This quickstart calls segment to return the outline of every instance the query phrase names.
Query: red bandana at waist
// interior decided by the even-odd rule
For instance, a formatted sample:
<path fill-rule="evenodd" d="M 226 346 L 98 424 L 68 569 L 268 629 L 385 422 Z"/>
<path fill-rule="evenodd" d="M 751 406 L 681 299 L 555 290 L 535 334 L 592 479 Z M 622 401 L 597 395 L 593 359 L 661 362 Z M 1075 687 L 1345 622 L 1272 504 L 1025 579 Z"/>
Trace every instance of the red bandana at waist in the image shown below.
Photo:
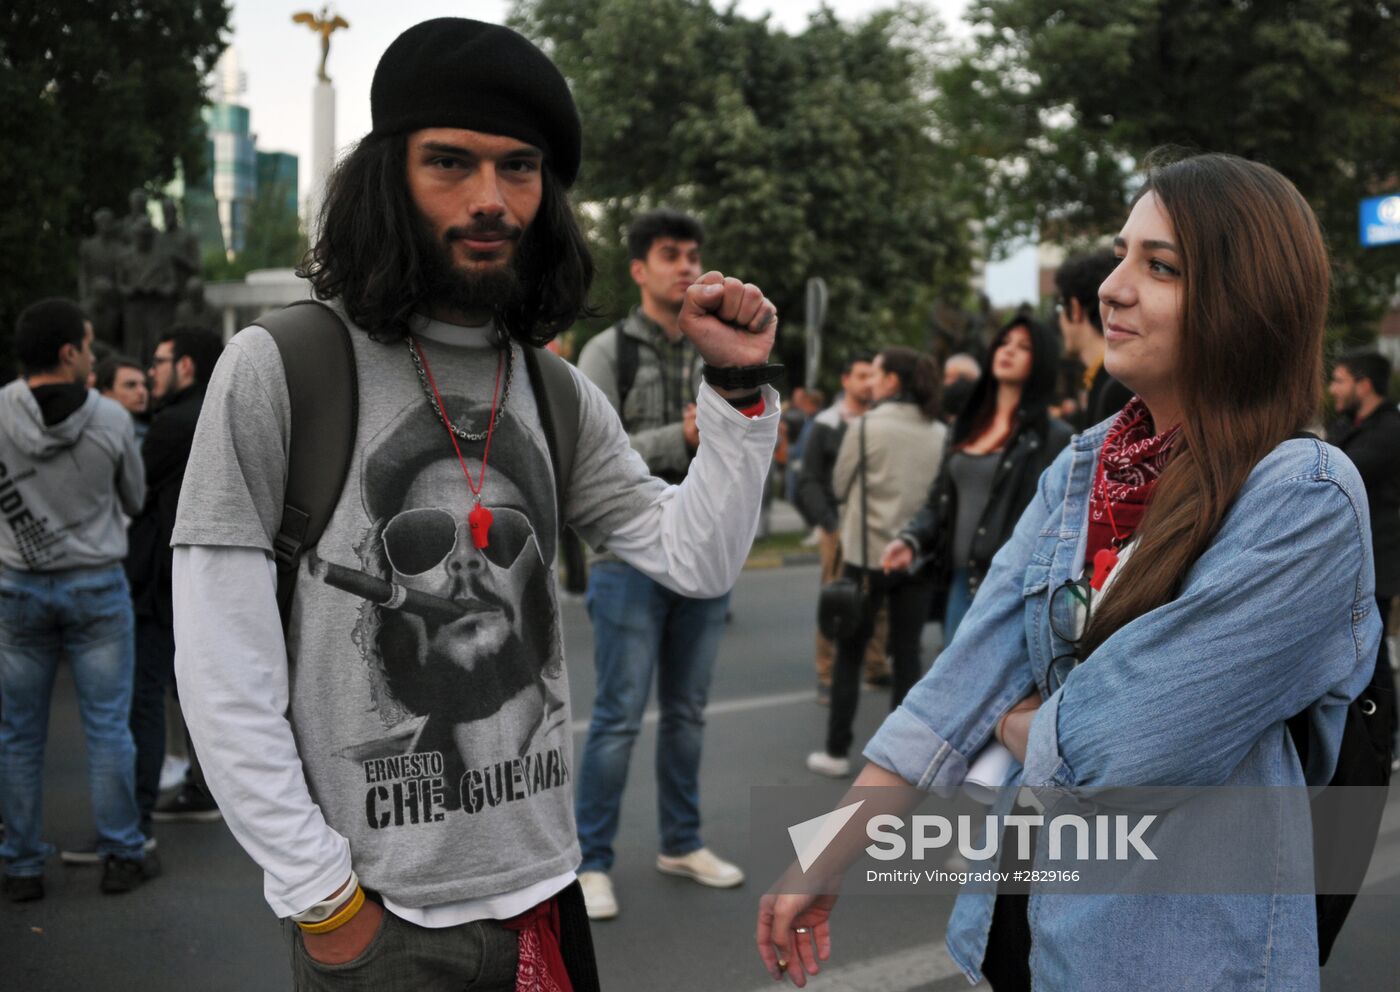
<path fill-rule="evenodd" d="M 560 915 L 556 896 L 517 916 L 501 922 L 504 927 L 519 933 L 518 947 L 519 955 L 516 980 L 516 992 L 572 992 L 572 985 L 564 964 L 560 942 Z"/>
<path fill-rule="evenodd" d="M 1150 434 L 1150 416 L 1144 403 L 1135 396 L 1117 416 L 1104 443 L 1090 496 L 1089 519 L 1085 561 L 1092 565 L 1096 553 L 1106 548 L 1119 549 L 1132 538 L 1147 508 L 1159 477 L 1169 461 L 1172 447 L 1180 431 L 1179 426 L 1157 435 Z"/>

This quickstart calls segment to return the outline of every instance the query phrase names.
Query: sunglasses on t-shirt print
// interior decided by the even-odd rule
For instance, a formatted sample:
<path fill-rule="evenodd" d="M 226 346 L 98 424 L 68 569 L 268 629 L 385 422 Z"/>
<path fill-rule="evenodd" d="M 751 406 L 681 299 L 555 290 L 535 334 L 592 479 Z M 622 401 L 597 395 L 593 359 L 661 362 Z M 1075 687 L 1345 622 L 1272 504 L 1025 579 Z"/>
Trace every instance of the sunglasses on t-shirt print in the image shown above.
<path fill-rule="evenodd" d="M 458 551 L 459 546 L 476 551 L 468 532 L 465 510 L 458 514 L 441 507 L 406 509 L 397 514 L 385 525 L 381 540 L 390 565 L 401 576 L 418 576 L 438 568 Z M 504 570 L 514 565 L 535 532 L 527 516 L 518 510 L 508 507 L 491 507 L 493 517 L 487 545 L 478 551 L 493 565 Z"/>

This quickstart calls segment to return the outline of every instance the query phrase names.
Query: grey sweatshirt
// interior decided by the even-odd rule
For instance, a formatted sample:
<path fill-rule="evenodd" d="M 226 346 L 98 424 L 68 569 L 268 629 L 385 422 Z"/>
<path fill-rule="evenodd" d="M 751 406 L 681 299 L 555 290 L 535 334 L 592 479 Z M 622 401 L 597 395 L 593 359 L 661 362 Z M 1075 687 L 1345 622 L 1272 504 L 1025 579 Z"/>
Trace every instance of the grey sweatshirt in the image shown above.
<path fill-rule="evenodd" d="M 128 550 L 124 512 L 132 516 L 142 508 L 145 492 L 144 470 L 131 416 L 121 405 L 92 391 L 80 408 L 54 425 L 45 425 L 40 407 L 27 383 L 18 379 L 0 389 L 0 555 L 0 566 L 17 570 L 45 572 L 107 566 L 121 562 Z"/>

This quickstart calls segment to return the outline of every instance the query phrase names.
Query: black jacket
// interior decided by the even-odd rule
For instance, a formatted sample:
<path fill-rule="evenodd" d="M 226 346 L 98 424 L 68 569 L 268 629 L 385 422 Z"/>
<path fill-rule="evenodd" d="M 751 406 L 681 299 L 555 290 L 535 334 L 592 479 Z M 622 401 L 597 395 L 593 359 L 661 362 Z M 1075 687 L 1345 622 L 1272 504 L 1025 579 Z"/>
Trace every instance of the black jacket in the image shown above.
<path fill-rule="evenodd" d="M 818 526 L 832 534 L 839 529 L 839 504 L 833 488 L 833 469 L 847 425 L 834 408 L 830 408 L 815 419 L 804 446 L 797 486 L 797 508 L 809 526 Z"/>
<path fill-rule="evenodd" d="M 1340 448 L 1357 467 L 1366 489 L 1371 520 L 1377 596 L 1384 597 L 1400 596 L 1400 412 L 1394 404 L 1388 400 L 1358 424 L 1348 416 L 1333 423 L 1327 433 L 1328 441 Z"/>
<path fill-rule="evenodd" d="M 1070 440 L 1073 430 L 1065 421 L 1044 414 L 1016 428 L 1006 446 L 992 483 L 990 498 L 981 513 L 968 562 L 950 561 L 952 535 L 957 516 L 957 492 L 947 465 L 955 450 L 950 446 L 924 506 L 899 536 L 913 545 L 918 556 L 928 558 L 927 568 L 945 579 L 955 566 L 971 570 L 971 587 L 974 593 L 987 571 L 994 555 L 1010 537 L 1018 520 L 1035 495 L 1040 476 Z"/>
<path fill-rule="evenodd" d="M 171 580 L 173 556 L 170 548 L 181 487 L 205 393 L 204 385 L 195 385 L 174 395 L 154 416 L 142 445 L 142 454 L 147 480 L 146 500 L 141 513 L 133 519 L 128 530 L 129 546 L 126 569 L 132 590 L 133 603 L 138 616 L 156 619 L 167 625 L 173 624 Z"/>

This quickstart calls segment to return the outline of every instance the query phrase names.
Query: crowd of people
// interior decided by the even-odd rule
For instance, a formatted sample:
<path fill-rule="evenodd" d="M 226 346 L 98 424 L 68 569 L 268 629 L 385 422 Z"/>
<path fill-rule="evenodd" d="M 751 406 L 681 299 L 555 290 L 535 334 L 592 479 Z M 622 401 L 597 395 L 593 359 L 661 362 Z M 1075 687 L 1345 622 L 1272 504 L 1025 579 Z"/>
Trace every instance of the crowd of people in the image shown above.
<path fill-rule="evenodd" d="M 53 681 L 65 659 L 73 672 L 87 747 L 95 833 L 92 843 L 60 853 L 65 863 L 101 865 L 100 889 L 109 894 L 127 893 L 161 871 L 153 821 L 218 818 L 218 807 L 203 789 L 193 749 L 184 779 L 162 795 L 160 786 L 167 755 L 166 696 L 173 688 L 170 533 L 203 393 L 223 345 L 217 336 L 201 328 L 175 327 L 160 338 L 148 369 L 118 354 L 95 364 L 92 319 L 72 300 L 50 298 L 27 307 L 18 319 L 13 343 L 22 376 L 0 390 L 0 451 L 8 528 L 0 533 L 0 815 L 4 825 L 5 895 L 16 903 L 43 898 L 43 864 L 52 850 L 42 837 L 42 765 Z"/>
<path fill-rule="evenodd" d="M 700 787 L 705 708 L 734 585 L 754 538 L 776 447 L 789 495 L 816 535 L 824 584 L 843 577 L 861 591 L 855 622 L 815 646 L 816 699 L 827 706 L 825 740 L 806 763 L 819 776 L 850 777 L 861 681 L 890 688 L 890 715 L 870 742 L 855 785 L 956 786 L 992 740 L 1014 755 L 1010 783 L 1068 795 L 1106 783 L 1325 784 L 1347 704 L 1371 683 L 1394 696 L 1381 620 L 1400 591 L 1400 412 L 1389 396 L 1391 364 L 1373 351 L 1341 355 L 1328 388 L 1340 419 L 1318 440 L 1328 265 L 1312 210 L 1276 171 L 1227 156 L 1198 156 L 1152 171 L 1112 249 L 1068 258 L 1057 274 L 1056 328 L 1018 311 L 976 351 L 936 357 L 902 345 L 847 354 L 834 401 L 807 389 L 779 402 L 775 310 L 760 288 L 703 268 L 704 226 L 666 208 L 637 215 L 626 236 L 637 305 L 586 344 L 575 368 L 543 347 L 585 313 L 593 265 L 567 196 L 580 168 L 581 124 L 566 82 L 545 54 L 508 28 L 444 17 L 406 30 L 381 57 L 371 89 L 372 130 L 334 170 L 305 272 L 319 299 L 264 318 L 229 341 L 179 326 L 158 340 L 149 367 L 117 355 L 95 364 L 92 319 L 70 300 L 44 300 L 23 311 L 14 336 L 21 374 L 0 396 L 0 812 L 8 899 L 43 898 L 42 756 L 56 668 L 71 664 L 88 748 L 96 837 L 64 861 L 102 865 L 101 891 L 127 893 L 160 872 L 154 821 L 220 818 L 264 871 L 266 902 L 282 921 L 296 989 L 389 987 L 578 990 L 600 987 L 588 923 L 621 914 L 611 875 L 630 760 L 654 684 L 657 702 L 658 871 L 721 889 L 740 885 L 744 870 L 703 843 Z M 1261 895 L 1243 917 L 1206 896 L 1144 910 L 1103 894 L 1033 911 L 1024 896 L 986 891 L 960 897 L 947 938 L 957 962 L 998 989 L 1192 986 L 1265 962 L 1272 989 L 1316 987 L 1317 930 L 1309 900 Z M 587 737 L 575 760 L 554 567 L 566 525 L 592 548 L 585 593 L 597 680 Z M 772 893 L 759 905 L 757 949 L 772 978 L 803 984 L 829 954 L 833 896 Z M 187 774 L 162 795 L 167 693 L 176 688 L 189 735 Z M 1306 710 L 1321 744 L 1300 764 L 1283 722 Z M 919 647 L 929 620 L 941 621 L 943 648 L 931 667 Z"/>

